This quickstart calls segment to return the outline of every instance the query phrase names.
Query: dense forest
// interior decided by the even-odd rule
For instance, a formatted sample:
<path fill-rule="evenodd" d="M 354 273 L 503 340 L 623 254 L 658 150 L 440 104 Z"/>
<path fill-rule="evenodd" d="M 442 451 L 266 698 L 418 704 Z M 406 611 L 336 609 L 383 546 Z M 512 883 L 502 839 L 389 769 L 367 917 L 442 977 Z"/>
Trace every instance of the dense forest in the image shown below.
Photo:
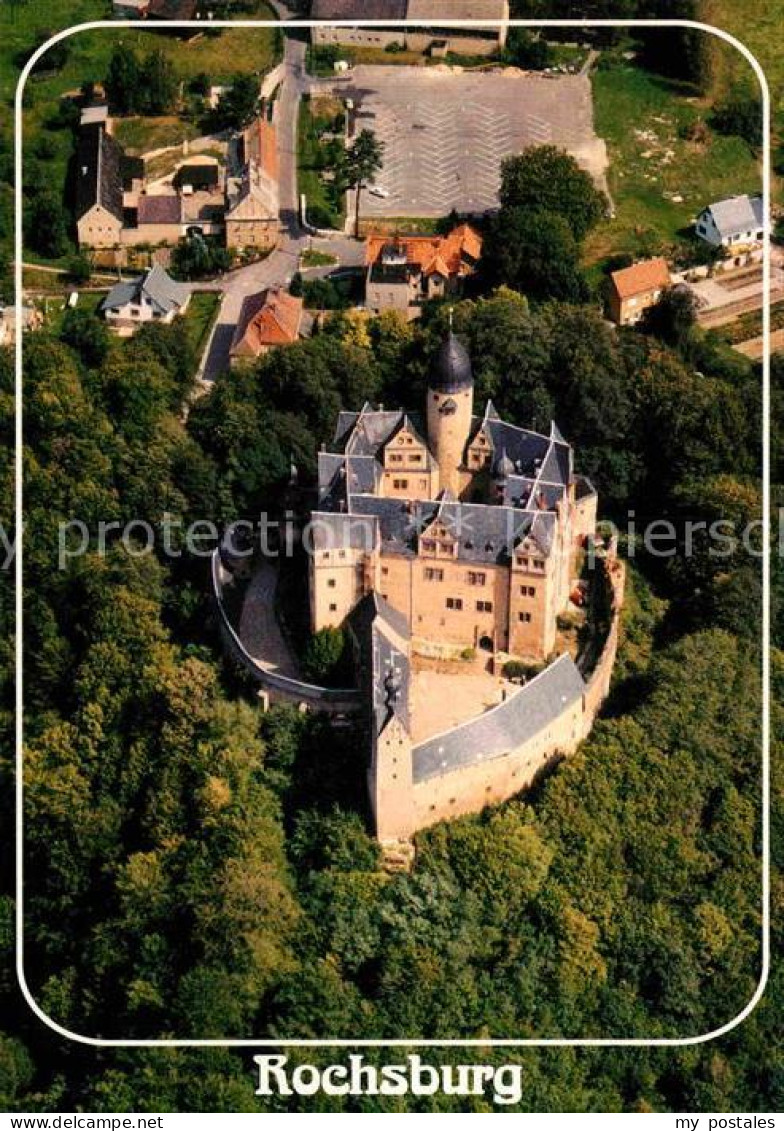
<path fill-rule="evenodd" d="M 128 341 L 109 341 L 97 322 L 71 320 L 58 341 L 39 333 L 26 343 L 26 934 L 28 982 L 46 1013 L 77 1032 L 107 1036 L 462 1036 L 680 1035 L 702 1033 L 734 1017 L 754 991 L 760 967 L 759 559 L 741 550 L 717 560 L 705 551 L 657 560 L 626 535 L 633 573 L 614 688 L 605 716 L 576 757 L 525 797 L 420 835 L 412 874 L 384 874 L 367 831 L 361 756 L 349 732 L 335 733 L 320 719 L 281 708 L 262 715 L 244 678 L 223 659 L 210 609 L 205 559 L 134 553 L 118 544 L 58 563 L 58 523 L 78 517 L 93 531 L 99 521 L 228 519 L 273 505 L 294 457 L 306 479 L 340 406 L 356 408 L 366 399 L 417 406 L 447 312 L 435 306 L 416 327 L 385 316 L 365 323 L 337 314 L 320 335 L 223 379 L 181 419 L 193 364 L 179 327 L 151 326 Z M 699 332 L 680 352 L 643 333 L 613 333 L 590 308 L 548 303 L 533 307 L 510 289 L 458 304 L 454 323 L 476 357 L 477 389 L 513 419 L 541 427 L 554 415 L 604 499 L 604 513 L 623 529 L 626 514 L 750 521 L 759 513 L 759 373 Z M 772 992 L 749 1022 L 719 1043 L 680 1052 L 642 1049 L 616 1054 L 526 1050 L 524 1108 L 774 1108 L 781 1103 Z M 11 1108 L 241 1110 L 253 1106 L 245 1060 L 231 1052 L 99 1052 L 57 1041 L 20 1008 L 10 972 L 2 984 L 3 1015 L 23 1014 L 0 1048 L 0 1085 Z M 6 501 L 11 499 L 12 363 L 7 350 L 1 359 Z M 5 818 L 10 821 L 10 748 L 3 762 Z M 11 613 L 7 591 L 3 601 L 7 671 Z M 11 895 L 4 897 L 5 935 L 11 932 Z M 778 651 L 773 666 L 778 688 L 784 674 Z M 773 367 L 780 400 L 784 366 Z"/>
<path fill-rule="evenodd" d="M 761 372 L 712 336 L 670 324 L 616 334 L 584 300 L 578 233 L 560 226 L 558 277 L 513 250 L 559 227 L 527 212 L 520 199 L 505 204 L 517 240 L 505 250 L 502 225 L 485 233 L 504 277 L 482 276 L 480 292 L 454 309 L 455 327 L 475 358 L 477 393 L 517 423 L 544 429 L 554 417 L 600 492 L 603 518 L 617 523 L 630 574 L 616 677 L 603 717 L 576 756 L 523 797 L 419 835 L 411 874 L 385 874 L 368 831 L 362 757 L 349 732 L 330 730 L 321 718 L 280 708 L 262 715 L 251 686 L 223 655 L 210 604 L 206 558 L 160 553 L 110 539 L 107 554 L 97 550 L 97 524 L 143 520 L 156 530 L 209 518 L 219 525 L 276 506 L 293 460 L 307 483 L 338 411 L 370 401 L 421 407 L 428 365 L 446 327 L 446 312 L 434 305 L 417 325 L 337 314 L 315 338 L 221 379 L 210 396 L 191 400 L 195 360 L 179 327 L 149 326 L 127 341 L 112 340 L 95 317 L 74 310 L 58 335 L 32 334 L 25 343 L 25 600 L 26 974 L 36 1001 L 61 1026 L 102 1037 L 465 1037 L 680 1036 L 704 1033 L 732 1019 L 753 994 L 760 972 L 760 570 L 758 529 L 749 546 L 715 558 L 701 533 L 690 556 L 656 557 L 628 527 L 632 511 L 638 533 L 648 520 L 753 523 L 760 514 Z M 0 863 L 0 1102 L 7 1111 L 248 1111 L 256 1109 L 249 1050 L 99 1050 L 60 1039 L 29 1013 L 13 974 L 13 859 L 7 850 Z M 719 1040 L 688 1048 L 464 1050 L 458 1059 L 524 1065 L 522 1110 L 782 1110 L 781 971 L 775 966 L 764 1001 L 744 1024 Z M 773 952 L 781 953 L 784 574 L 775 555 L 773 620 Z M 672 13 L 709 18 L 712 0 L 513 0 L 517 16 L 642 16 Z M 0 589 L 1 827 L 12 828 L 13 612 L 11 586 Z M 701 39 L 684 30 L 678 50 L 654 32 L 642 38 L 649 65 L 709 87 L 715 63 Z M 2 525 L 12 524 L 13 363 L 10 351 L 0 349 Z M 410 1100 L 317 1097 L 297 1101 L 300 1108 L 480 1110 L 490 1103 L 441 1096 Z M 0 294 L 10 298 L 11 152 L 8 124 L 0 125 Z M 777 506 L 784 481 L 784 358 L 773 359 L 772 472 Z M 58 527 L 78 518 L 92 534 L 89 550 L 58 568 Z M 335 1049 L 292 1051 L 292 1059 L 332 1063 Z M 42 155 L 27 179 L 44 186 Z M 454 1062 L 456 1055 L 431 1049 L 427 1058 Z"/>

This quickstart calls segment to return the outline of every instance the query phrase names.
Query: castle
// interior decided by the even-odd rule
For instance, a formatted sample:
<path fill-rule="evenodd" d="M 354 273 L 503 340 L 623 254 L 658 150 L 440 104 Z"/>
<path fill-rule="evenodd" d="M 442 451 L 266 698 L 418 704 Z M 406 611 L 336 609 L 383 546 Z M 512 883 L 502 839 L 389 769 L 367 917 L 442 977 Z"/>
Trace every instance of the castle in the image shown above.
<path fill-rule="evenodd" d="M 489 401 L 481 415 L 475 415 L 472 364 L 465 349 L 451 330 L 437 353 L 428 382 L 425 421 L 410 413 L 364 407 L 360 413 L 340 413 L 332 452 L 319 453 L 319 503 L 312 516 L 310 595 L 312 627 L 344 626 L 353 646 L 366 728 L 368 789 L 377 837 L 388 846 L 408 841 L 418 829 L 507 799 L 529 785 L 543 768 L 574 750 L 587 733 L 608 690 L 616 648 L 624 575 L 612 546 L 600 564 L 601 582 L 607 586 L 611 615 L 608 636 L 587 679 L 566 649 L 557 657 L 557 616 L 568 607 L 582 549 L 595 535 L 597 495 L 589 481 L 574 473 L 572 449 L 553 423 L 547 436 L 503 422 Z M 547 662 L 545 667 L 522 687 L 497 675 L 510 657 Z M 488 654 L 482 675 L 454 674 L 459 663 L 432 670 L 432 659 L 476 658 Z"/>
<path fill-rule="evenodd" d="M 213 556 L 213 582 L 226 645 L 261 685 L 262 702 L 285 701 L 354 721 L 366 756 L 367 783 L 375 830 L 390 860 L 409 859 L 410 839 L 419 829 L 503 801 L 527 788 L 542 771 L 575 750 L 590 730 L 609 689 L 618 640 L 625 574 L 614 545 L 595 538 L 597 495 L 588 480 L 574 473 L 572 449 L 553 423 L 547 436 L 502 422 L 491 403 L 475 416 L 472 365 L 464 348 L 451 331 L 437 352 L 429 379 L 425 421 L 410 413 L 371 408 L 339 415 L 333 452 L 320 452 L 318 500 L 309 525 L 311 627 L 342 626 L 353 649 L 357 685 L 342 690 L 312 685 L 253 657 L 233 625 L 222 600 L 223 589 L 239 572 L 233 554 L 223 545 Z M 570 606 L 586 543 L 596 552 L 591 593 L 602 595 L 603 614 L 587 623 L 589 646 L 579 655 L 559 631 L 558 615 Z M 521 685 L 509 676 L 508 660 L 535 661 L 540 671 Z"/>
<path fill-rule="evenodd" d="M 443 652 L 473 649 L 536 661 L 546 659 L 555 648 L 557 615 L 568 606 L 577 553 L 595 529 L 597 496 L 589 481 L 574 474 L 572 450 L 553 423 L 547 436 L 503 422 L 489 401 L 480 417 L 474 414 L 474 386 L 471 360 L 451 330 L 437 353 L 429 381 L 425 422 L 401 410 L 388 411 L 367 405 L 358 413 L 340 413 L 332 452 L 319 453 L 319 504 L 313 516 L 310 592 L 312 629 L 341 625 L 366 594 L 377 593 L 407 621 L 414 647 L 427 652 L 436 641 Z"/>

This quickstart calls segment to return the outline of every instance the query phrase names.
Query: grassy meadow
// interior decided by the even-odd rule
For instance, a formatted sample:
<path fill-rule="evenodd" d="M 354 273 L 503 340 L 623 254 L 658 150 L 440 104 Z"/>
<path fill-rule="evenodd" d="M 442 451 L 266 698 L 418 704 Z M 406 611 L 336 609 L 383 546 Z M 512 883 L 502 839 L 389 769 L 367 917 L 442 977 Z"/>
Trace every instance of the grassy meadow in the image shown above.
<path fill-rule="evenodd" d="M 669 251 L 690 240 L 689 228 L 694 217 L 707 202 L 740 193 L 761 191 L 760 164 L 748 145 L 741 138 L 722 136 L 707 127 L 698 141 L 685 136 L 690 126 L 707 115 L 710 109 L 692 92 L 628 63 L 597 70 L 593 76 L 595 130 L 607 142 L 609 162 L 608 181 L 616 212 L 615 218 L 597 228 L 586 245 L 586 260 L 591 265 L 618 254 L 642 255 Z"/>

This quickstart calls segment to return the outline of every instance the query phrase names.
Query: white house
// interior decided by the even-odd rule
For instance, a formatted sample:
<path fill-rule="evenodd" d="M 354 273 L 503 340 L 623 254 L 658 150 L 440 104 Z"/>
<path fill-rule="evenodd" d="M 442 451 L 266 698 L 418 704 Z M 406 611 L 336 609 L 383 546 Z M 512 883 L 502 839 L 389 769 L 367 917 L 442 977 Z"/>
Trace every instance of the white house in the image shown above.
<path fill-rule="evenodd" d="M 762 197 L 742 195 L 711 204 L 702 211 L 696 220 L 696 234 L 711 246 L 731 248 L 740 245 L 759 244 L 763 240 L 765 222 Z"/>
<path fill-rule="evenodd" d="M 116 284 L 103 301 L 100 308 L 110 326 L 122 334 L 132 333 L 141 324 L 152 321 L 171 322 L 175 316 L 184 312 L 190 299 L 190 289 L 187 285 L 174 281 L 162 267 L 155 265 L 138 278 Z"/>

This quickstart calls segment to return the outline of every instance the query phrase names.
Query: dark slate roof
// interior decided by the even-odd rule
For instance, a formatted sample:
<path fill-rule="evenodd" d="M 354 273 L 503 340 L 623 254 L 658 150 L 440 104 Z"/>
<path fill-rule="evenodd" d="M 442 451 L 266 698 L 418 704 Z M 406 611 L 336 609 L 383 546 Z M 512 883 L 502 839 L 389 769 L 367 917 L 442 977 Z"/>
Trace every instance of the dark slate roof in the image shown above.
<path fill-rule="evenodd" d="M 380 733 L 393 715 L 398 717 L 405 728 L 409 729 L 410 666 L 407 653 L 392 638 L 392 634 L 404 641 L 407 649 L 409 633 L 407 620 L 380 595 L 374 592 L 364 597 L 350 614 L 349 624 L 359 644 L 361 656 L 360 680 L 365 688 L 368 701 L 368 708 L 376 734 Z"/>
<path fill-rule="evenodd" d="M 596 494 L 596 490 L 591 481 L 587 477 L 579 475 L 575 477 L 576 491 L 576 498 L 579 500 L 589 496 Z"/>
<path fill-rule="evenodd" d="M 384 551 L 407 556 L 416 556 L 420 538 L 437 516 L 458 540 L 457 558 L 462 561 L 495 564 L 508 562 L 515 547 L 527 533 L 532 535 L 543 555 L 548 555 L 552 547 L 555 516 L 547 512 L 533 512 L 514 507 L 464 503 L 448 499 L 429 501 L 413 501 L 357 493 L 351 497 L 351 514 L 366 520 L 375 518 Z M 342 520 L 350 516 L 335 515 Z"/>
<path fill-rule="evenodd" d="M 317 20 L 350 20 L 354 19 L 358 21 L 383 19 L 399 20 L 406 18 L 407 0 L 312 0 L 311 17 Z"/>
<path fill-rule="evenodd" d="M 565 708 L 577 702 L 584 695 L 585 683 L 571 657 L 565 654 L 505 701 L 465 723 L 415 746 L 412 751 L 413 781 L 418 783 L 464 767 L 488 761 L 506 755 L 551 725 Z"/>
<path fill-rule="evenodd" d="M 116 284 L 101 303 L 101 310 L 123 307 L 129 303 L 139 304 L 144 297 L 149 299 L 154 310 L 163 315 L 179 309 L 184 305 L 190 292 L 188 286 L 172 279 L 162 267 L 155 265 L 146 272 L 143 276 Z"/>
<path fill-rule="evenodd" d="M 352 497 L 352 513 L 376 519 L 383 548 L 389 552 L 411 555 L 415 555 L 418 535 L 437 513 L 438 503 L 434 501 L 412 502 L 405 500 L 358 494 Z"/>
<path fill-rule="evenodd" d="M 565 485 L 570 482 L 571 474 L 571 458 L 570 449 L 567 444 L 553 442 L 543 462 L 539 476 L 542 481 Z"/>
<path fill-rule="evenodd" d="M 119 220 L 123 219 L 122 149 L 112 136 L 105 131 L 103 124 L 89 124 L 79 130 L 75 168 L 76 184 L 75 198 L 77 219 L 81 217 L 95 205 L 100 204 Z"/>
<path fill-rule="evenodd" d="M 121 157 L 121 163 L 120 167 L 122 184 L 124 189 L 130 189 L 135 179 L 143 179 L 145 174 L 145 163 L 143 157 L 128 155 L 123 153 Z"/>
<path fill-rule="evenodd" d="M 373 456 L 347 456 L 337 453 L 319 452 L 318 459 L 319 505 L 328 510 L 341 508 L 341 504 L 347 505 L 350 493 L 372 494 L 377 490 L 382 474 L 382 468 Z"/>
<path fill-rule="evenodd" d="M 181 165 L 174 177 L 174 184 L 178 189 L 185 185 L 189 185 L 197 189 L 203 189 L 217 186 L 219 182 L 219 169 L 217 165 L 196 163 Z"/>
<path fill-rule="evenodd" d="M 547 456 L 551 444 L 549 438 L 497 419 L 485 419 L 484 427 L 490 437 L 496 452 L 502 448 L 515 467 L 515 471 L 519 474 L 536 477 Z"/>
<path fill-rule="evenodd" d="M 374 591 L 361 599 L 350 615 L 352 624 L 357 631 L 364 627 L 368 627 L 379 617 L 386 622 L 395 633 L 405 641 L 409 639 L 410 632 L 407 618 L 401 613 L 390 605 L 388 601 L 380 594 Z"/>
<path fill-rule="evenodd" d="M 473 384 L 473 373 L 470 358 L 465 348 L 454 333 L 450 331 L 436 353 L 428 384 L 433 390 L 444 393 L 451 393 L 470 388 Z"/>

